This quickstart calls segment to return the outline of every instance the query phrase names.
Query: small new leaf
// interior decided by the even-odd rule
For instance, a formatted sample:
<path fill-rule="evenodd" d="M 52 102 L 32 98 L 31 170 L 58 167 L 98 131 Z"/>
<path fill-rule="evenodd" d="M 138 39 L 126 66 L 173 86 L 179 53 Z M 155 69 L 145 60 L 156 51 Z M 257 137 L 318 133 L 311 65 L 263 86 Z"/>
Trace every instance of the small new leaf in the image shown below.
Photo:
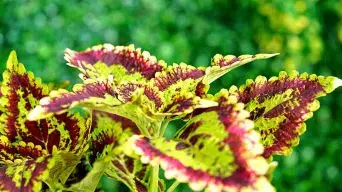
<path fill-rule="evenodd" d="M 233 69 L 250 62 L 261 59 L 267 59 L 275 56 L 279 54 L 280 53 L 277 53 L 273 54 L 266 54 L 246 55 L 242 55 L 238 57 L 237 57 L 233 55 L 229 55 L 223 56 L 219 54 L 215 55 L 211 62 L 211 67 L 206 68 L 206 76 L 204 79 L 204 83 L 209 84 L 222 76 Z"/>

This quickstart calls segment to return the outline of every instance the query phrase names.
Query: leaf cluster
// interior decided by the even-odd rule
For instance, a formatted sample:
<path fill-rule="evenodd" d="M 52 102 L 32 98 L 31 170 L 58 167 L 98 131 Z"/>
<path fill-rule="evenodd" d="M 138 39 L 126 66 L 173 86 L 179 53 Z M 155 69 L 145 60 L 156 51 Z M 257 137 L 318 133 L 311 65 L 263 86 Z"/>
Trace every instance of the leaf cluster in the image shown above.
<path fill-rule="evenodd" d="M 121 181 L 132 191 L 166 191 L 164 179 L 159 178 L 159 168 L 163 169 L 166 180 L 175 178 L 176 182 L 167 191 L 173 190 L 180 183 L 188 183 L 193 190 L 224 191 L 275 191 L 270 182 L 272 171 L 276 163 L 272 161 L 272 155 L 288 155 L 299 142 L 299 136 L 306 131 L 305 121 L 310 118 L 319 107 L 318 97 L 322 97 L 342 85 L 342 81 L 336 77 L 294 72 L 280 72 L 278 76 L 269 78 L 261 76 L 247 80 L 245 84 L 224 89 L 213 95 L 208 93 L 211 83 L 235 68 L 258 59 L 267 59 L 278 54 L 264 54 L 233 56 L 216 54 L 208 67 L 194 67 L 184 63 L 169 65 L 149 53 L 133 46 L 114 46 L 109 43 L 92 47 L 80 52 L 67 49 L 64 54 L 68 65 L 79 70 L 82 83 L 74 85 L 73 90 L 58 89 L 52 91 L 30 72 L 26 71 L 24 65 L 18 62 L 15 52 L 10 53 L 1 88 L 1 99 L 0 188 L 4 191 L 38 191 L 42 190 L 83 191 L 94 191 L 102 174 Z M 186 122 L 171 139 L 164 137 L 169 121 L 180 120 Z M 86 114 L 81 114 L 72 109 L 81 108 Z"/>

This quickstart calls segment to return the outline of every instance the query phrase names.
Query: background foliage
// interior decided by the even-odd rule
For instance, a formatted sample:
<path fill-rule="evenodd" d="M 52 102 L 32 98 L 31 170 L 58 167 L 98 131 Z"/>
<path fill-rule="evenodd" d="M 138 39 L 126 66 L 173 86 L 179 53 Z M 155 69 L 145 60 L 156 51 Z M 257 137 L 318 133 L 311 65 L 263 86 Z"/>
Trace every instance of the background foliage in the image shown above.
<path fill-rule="evenodd" d="M 272 60 L 260 61 L 239 68 L 226 75 L 214 84 L 210 91 L 215 92 L 223 87 L 227 88 L 233 84 L 241 84 L 248 78 L 254 78 L 259 74 L 268 76 L 277 75 L 278 71 L 296 69 L 301 72 L 305 71 L 325 75 L 332 75 L 342 78 L 342 1 L 336 0 L 270 0 L 242 0 L 238 1 L 228 0 L 187 0 L 165 1 L 161 0 L 81 1 L 76 0 L 62 1 L 55 0 L 51 1 L 45 0 L 28 1 L 20 0 L 0 0 L 0 49 L 1 71 L 5 66 L 5 61 L 11 49 L 17 50 L 20 60 L 25 63 L 28 69 L 33 71 L 44 80 L 50 82 L 62 82 L 69 79 L 73 85 L 77 80 L 77 72 L 64 64 L 63 51 L 67 47 L 78 50 L 82 50 L 92 45 L 106 42 L 118 45 L 125 45 L 133 43 L 137 46 L 149 51 L 158 58 L 166 60 L 169 64 L 182 61 L 197 66 L 209 65 L 211 57 L 217 53 L 238 55 L 242 54 L 264 52 L 268 53 L 281 52 L 280 56 Z M 279 161 L 279 166 L 275 171 L 273 183 L 279 191 L 342 191 L 342 117 L 342 93 L 340 89 L 331 95 L 321 100 L 321 108 L 308 123 L 308 132 L 302 137 L 301 145 L 288 157 L 275 158 Z M 120 184 L 111 182 L 104 178 L 101 184 L 103 191 L 124 190 Z"/>

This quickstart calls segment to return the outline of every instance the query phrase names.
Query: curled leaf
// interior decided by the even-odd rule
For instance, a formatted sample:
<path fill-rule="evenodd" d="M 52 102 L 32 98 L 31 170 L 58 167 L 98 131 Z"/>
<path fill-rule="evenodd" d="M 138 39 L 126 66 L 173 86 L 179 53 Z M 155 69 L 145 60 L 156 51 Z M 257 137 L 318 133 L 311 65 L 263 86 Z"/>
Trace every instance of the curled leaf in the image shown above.
<path fill-rule="evenodd" d="M 255 61 L 253 60 L 265 59 L 278 55 L 278 53 L 274 54 L 266 54 L 246 55 L 242 55 L 238 57 L 237 57 L 233 55 L 229 55 L 223 56 L 219 54 L 217 54 L 213 57 L 211 63 L 211 67 L 206 68 L 206 76 L 203 81 L 207 84 L 209 84 L 225 74 L 235 68 L 250 62 Z"/>
<path fill-rule="evenodd" d="M 95 105 L 104 105 L 107 101 L 114 106 L 122 103 L 117 99 L 117 95 L 114 91 L 113 85 L 107 81 L 96 81 L 90 80 L 82 84 L 78 84 L 73 87 L 73 92 L 69 92 L 63 89 L 60 89 L 56 91 L 52 91 L 49 96 L 42 98 L 39 103 L 41 105 L 37 107 L 29 114 L 28 119 L 33 120 L 44 118 L 50 116 L 54 113 L 60 114 L 67 111 L 71 107 L 82 104 Z"/>

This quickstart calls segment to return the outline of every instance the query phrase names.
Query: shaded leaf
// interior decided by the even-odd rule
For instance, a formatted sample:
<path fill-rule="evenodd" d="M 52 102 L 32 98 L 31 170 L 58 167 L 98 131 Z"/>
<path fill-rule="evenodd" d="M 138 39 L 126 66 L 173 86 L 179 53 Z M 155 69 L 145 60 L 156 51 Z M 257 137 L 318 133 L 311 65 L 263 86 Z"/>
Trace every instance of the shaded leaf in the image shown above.
<path fill-rule="evenodd" d="M 47 161 L 41 158 L 36 160 L 29 160 L 13 164 L 5 168 L 0 168 L 0 187 L 1 191 L 15 192 L 26 191 L 42 191 L 42 184 L 41 179 L 42 181 L 45 176 L 46 178 Z"/>
<path fill-rule="evenodd" d="M 64 183 L 72 170 L 79 162 L 79 158 L 74 154 L 66 152 L 59 152 L 52 155 L 43 156 L 33 159 L 27 159 L 19 160 L 15 162 L 10 164 L 6 164 L 5 167 L 0 167 L 0 190 L 5 191 L 33 191 L 38 192 L 43 190 L 43 183 L 46 183 L 52 189 L 56 189 L 60 187 L 60 183 Z M 45 185 L 45 190 L 47 189 L 47 185 Z"/>
<path fill-rule="evenodd" d="M 83 192 L 95 191 L 98 184 L 107 167 L 109 162 L 109 158 L 102 158 L 93 163 L 93 166 L 90 172 L 88 172 L 86 176 L 80 181 L 74 184 L 70 187 L 66 189 L 63 190 L 66 191 L 85 191 Z"/>
<path fill-rule="evenodd" d="M 120 140 L 127 138 L 134 134 L 141 134 L 138 128 L 134 122 L 128 119 L 114 114 L 98 111 L 93 112 L 92 130 L 91 137 L 93 156 L 95 157 L 102 154 L 105 150 L 105 148 L 114 148 L 118 146 L 121 141 Z"/>
<path fill-rule="evenodd" d="M 92 159 L 99 158 L 103 158 L 110 157 L 105 173 L 108 176 L 124 183 L 130 190 L 135 191 L 141 191 L 146 188 L 144 178 L 146 170 L 146 166 L 143 166 L 139 160 L 140 159 L 135 159 L 125 155 L 123 152 L 124 148 L 121 149 L 121 144 L 126 142 L 127 138 L 135 134 L 141 134 L 137 126 L 130 120 L 126 118 L 116 115 L 108 113 L 97 111 L 93 111 L 93 120 L 92 145 Z"/>

